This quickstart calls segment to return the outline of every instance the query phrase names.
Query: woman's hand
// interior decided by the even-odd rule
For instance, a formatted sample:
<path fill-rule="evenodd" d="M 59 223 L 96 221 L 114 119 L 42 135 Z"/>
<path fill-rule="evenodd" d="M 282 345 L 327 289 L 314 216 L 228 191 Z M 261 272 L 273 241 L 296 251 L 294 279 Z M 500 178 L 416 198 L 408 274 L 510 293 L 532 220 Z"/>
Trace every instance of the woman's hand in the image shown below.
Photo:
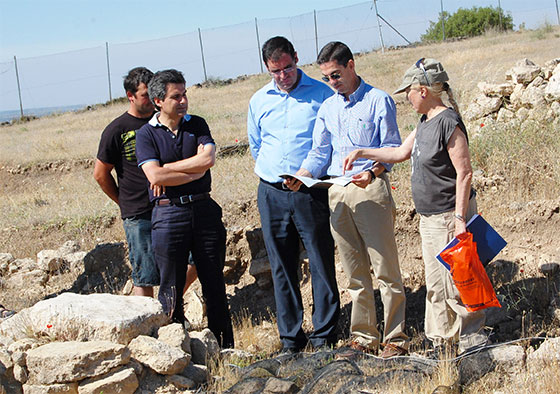
<path fill-rule="evenodd" d="M 343 174 L 347 171 L 348 171 L 352 170 L 353 166 L 353 162 L 355 161 L 363 155 L 363 153 L 361 149 L 357 149 L 348 154 L 347 157 L 344 159 L 343 164 Z"/>

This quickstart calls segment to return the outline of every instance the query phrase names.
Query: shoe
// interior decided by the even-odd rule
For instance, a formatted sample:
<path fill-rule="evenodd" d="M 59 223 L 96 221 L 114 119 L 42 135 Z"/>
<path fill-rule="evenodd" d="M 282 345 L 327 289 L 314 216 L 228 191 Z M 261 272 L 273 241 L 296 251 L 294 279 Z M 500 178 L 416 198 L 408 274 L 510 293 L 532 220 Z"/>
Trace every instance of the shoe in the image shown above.
<path fill-rule="evenodd" d="M 384 349 L 380 355 L 380 357 L 385 359 L 393 357 L 404 356 L 408 355 L 408 350 L 404 348 L 391 343 L 388 343 L 384 345 Z"/>
<path fill-rule="evenodd" d="M 347 349 L 337 353 L 336 358 L 338 359 L 342 358 L 343 359 L 348 359 L 355 358 L 361 355 L 366 354 L 376 355 L 377 352 L 376 349 L 367 347 L 361 344 L 355 340 L 353 340 L 347 345 Z"/>

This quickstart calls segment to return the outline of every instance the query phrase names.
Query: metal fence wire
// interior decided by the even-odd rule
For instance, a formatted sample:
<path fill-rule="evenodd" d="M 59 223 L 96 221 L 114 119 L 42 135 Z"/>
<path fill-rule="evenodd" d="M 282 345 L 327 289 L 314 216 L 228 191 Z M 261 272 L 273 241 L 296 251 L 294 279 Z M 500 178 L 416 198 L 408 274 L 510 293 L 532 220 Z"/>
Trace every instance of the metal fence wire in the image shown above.
<path fill-rule="evenodd" d="M 422 2 L 399 0 L 378 0 L 365 2 L 337 9 L 311 12 L 291 17 L 255 20 L 234 25 L 194 31 L 179 35 L 146 41 L 123 44 L 106 43 L 97 47 L 39 57 L 17 58 L 9 62 L 0 62 L 0 110 L 20 110 L 22 117 L 26 109 L 46 107 L 55 108 L 83 106 L 102 102 L 125 95 L 122 86 L 123 77 L 133 67 L 144 66 L 154 71 L 169 68 L 176 68 L 184 73 L 188 86 L 210 79 L 225 79 L 264 72 L 259 49 L 267 38 L 279 35 L 285 36 L 295 45 L 301 65 L 314 62 L 318 52 L 323 45 L 334 40 L 345 42 L 354 52 L 363 52 L 391 46 L 405 45 L 410 41 L 416 41 L 430 27 L 430 21 L 437 21 L 440 13 L 444 8 L 443 0 L 426 0 Z M 552 0 L 536 0 L 536 4 L 528 5 L 511 13 L 515 20 L 523 20 L 535 13 L 553 16 L 556 12 Z M 488 6 L 497 7 L 500 1 L 475 2 L 445 1 L 454 7 Z M 507 1 L 502 1 L 507 8 Z"/>

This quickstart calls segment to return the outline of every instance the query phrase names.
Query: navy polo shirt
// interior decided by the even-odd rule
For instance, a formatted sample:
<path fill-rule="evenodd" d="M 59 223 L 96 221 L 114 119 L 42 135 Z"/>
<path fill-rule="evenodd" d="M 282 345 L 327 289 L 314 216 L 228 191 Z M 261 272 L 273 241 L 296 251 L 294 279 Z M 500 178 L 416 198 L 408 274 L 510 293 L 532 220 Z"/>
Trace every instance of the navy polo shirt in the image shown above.
<path fill-rule="evenodd" d="M 176 137 L 166 126 L 158 122 L 158 112 L 148 122 L 139 129 L 136 136 L 136 155 L 139 168 L 145 163 L 151 161 L 157 161 L 162 165 L 195 156 L 199 145 L 214 144 L 209 128 L 205 120 L 198 116 L 186 114 L 181 120 Z M 181 196 L 203 193 L 211 191 L 211 177 L 209 169 L 202 178 L 179 186 L 166 186 L 166 193 L 158 198 L 177 198 Z M 151 190 L 150 191 L 150 202 L 155 200 Z"/>

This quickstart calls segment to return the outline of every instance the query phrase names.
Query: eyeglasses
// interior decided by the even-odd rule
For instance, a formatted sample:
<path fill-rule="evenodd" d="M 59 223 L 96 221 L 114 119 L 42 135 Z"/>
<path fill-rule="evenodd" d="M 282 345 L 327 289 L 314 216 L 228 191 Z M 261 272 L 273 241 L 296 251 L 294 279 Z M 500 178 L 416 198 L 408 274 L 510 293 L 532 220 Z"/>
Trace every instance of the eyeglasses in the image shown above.
<path fill-rule="evenodd" d="M 282 73 L 287 74 L 293 72 L 296 68 L 297 66 L 294 64 L 292 64 L 282 69 L 273 71 L 269 71 L 269 74 L 275 76 L 280 76 L 281 74 Z"/>
<path fill-rule="evenodd" d="M 326 75 L 320 78 L 323 80 L 323 81 L 328 83 L 331 80 L 335 81 L 341 78 L 341 77 L 340 73 L 336 72 L 331 73 L 333 74 L 327 75 Z"/>
<path fill-rule="evenodd" d="M 423 73 L 425 78 L 428 85 L 429 86 L 431 86 L 430 79 L 429 81 L 428 75 L 425 68 L 423 63 L 425 59 L 426 58 L 420 58 L 415 64 L 416 67 L 420 69 Z"/>

